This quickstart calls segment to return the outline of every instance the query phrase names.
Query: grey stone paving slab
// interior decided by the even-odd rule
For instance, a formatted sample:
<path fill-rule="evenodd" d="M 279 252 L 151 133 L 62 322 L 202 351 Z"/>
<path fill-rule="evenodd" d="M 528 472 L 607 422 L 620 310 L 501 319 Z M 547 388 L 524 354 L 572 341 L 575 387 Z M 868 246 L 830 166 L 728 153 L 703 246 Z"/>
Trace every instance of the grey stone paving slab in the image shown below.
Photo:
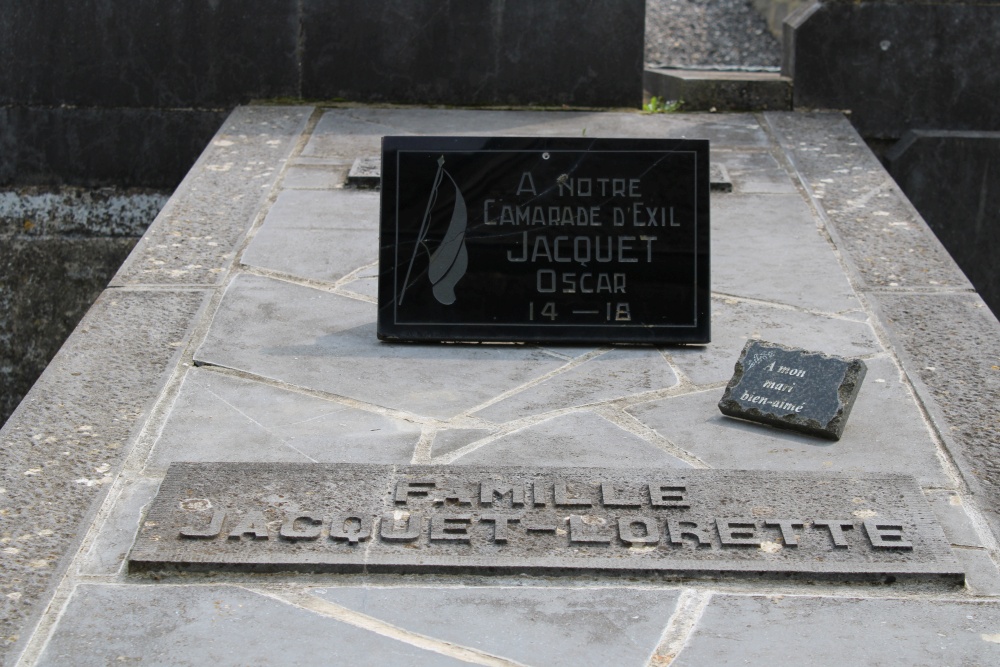
<path fill-rule="evenodd" d="M 844 665 L 907 665 L 911 667 L 940 667 L 944 665 L 992 665 L 1000 662 L 1000 602 L 941 602 L 924 600 L 866 599 L 777 596 L 742 596 L 716 595 L 712 600 L 689 640 L 671 667 L 736 666 L 768 666 L 803 662 L 816 667 L 840 667 Z"/>
<path fill-rule="evenodd" d="M 727 418 L 719 413 L 718 404 L 723 389 L 708 391 L 645 403 L 629 408 L 628 412 L 679 447 L 690 452 L 713 467 L 739 469 L 862 471 L 898 472 L 915 476 L 924 485 L 951 487 L 954 483 L 941 468 L 934 442 L 906 387 L 901 384 L 896 367 L 886 357 L 868 360 L 869 372 L 842 438 L 834 443 L 772 427 Z"/>
<path fill-rule="evenodd" d="M 904 367 L 929 405 L 930 412 L 970 485 L 985 496 L 982 502 L 995 534 L 1000 534 L 1000 460 L 995 452 L 1000 439 L 1000 420 L 997 407 L 1000 403 L 1000 340 L 997 320 L 978 296 L 958 294 L 879 294 L 872 296 L 901 354 Z"/>
<path fill-rule="evenodd" d="M 379 193 L 338 190 L 324 191 L 302 190 L 284 190 L 268 212 L 263 224 L 241 257 L 241 262 L 246 265 L 269 269 L 307 279 L 332 282 L 361 267 L 378 259 Z"/>
<path fill-rule="evenodd" d="M 752 114 L 684 114 L 680 115 L 600 112 L 552 112 L 416 109 L 403 109 L 333 109 L 323 114 L 302 154 L 303 158 L 332 160 L 380 154 L 380 137 L 387 135 L 426 134 L 433 135 L 548 136 L 627 137 L 631 136 L 708 139 L 716 146 L 749 147 L 766 147 L 769 143 L 767 136 Z"/>
<path fill-rule="evenodd" d="M 712 288 L 714 292 L 786 304 L 809 310 L 833 313 L 861 310 L 861 305 L 834 254 L 832 246 L 821 236 L 812 213 L 799 195 L 731 195 L 715 197 L 712 202 Z"/>
<path fill-rule="evenodd" d="M 139 527 L 139 523 L 145 508 L 154 499 L 161 480 L 147 477 L 140 477 L 126 483 L 114 503 L 109 514 L 99 528 L 99 532 L 89 549 L 80 562 L 79 572 L 84 575 L 116 575 L 122 569 Z"/>
<path fill-rule="evenodd" d="M 113 280 L 112 285 L 157 284 L 188 284 L 211 285 L 221 282 L 224 271 L 232 261 L 236 247 L 252 224 L 259 208 L 278 178 L 282 160 L 287 159 L 312 112 L 312 107 L 242 107 L 234 111 L 184 180 Z"/>
<path fill-rule="evenodd" d="M 866 323 L 724 297 L 719 297 L 712 300 L 712 343 L 704 347 L 672 347 L 664 349 L 677 368 L 697 384 L 727 382 L 732 375 L 735 363 L 747 339 L 758 338 L 806 349 L 811 349 L 846 357 L 864 356 L 882 351 L 870 326 Z"/>
<path fill-rule="evenodd" d="M 408 665 L 467 665 L 467 662 L 429 651 L 234 586 L 102 585 L 81 584 L 76 588 L 52 636 L 36 665 L 115 665 L 120 664 L 202 666 L 345 664 L 361 666 Z"/>
<path fill-rule="evenodd" d="M 934 489 L 925 491 L 925 495 L 946 535 L 951 544 L 970 547 L 984 547 L 983 542 L 968 516 L 965 510 L 962 498 L 957 492 L 945 489 Z"/>
<path fill-rule="evenodd" d="M 172 461 L 252 461 L 409 463 L 416 443 L 420 437 L 419 425 L 294 392 L 204 369 L 192 369 L 188 373 L 147 464 L 147 470 L 164 471 Z"/>
<path fill-rule="evenodd" d="M 644 667 L 676 605 L 679 592 L 675 589 L 599 588 L 515 588 L 463 587 L 435 588 L 410 586 L 397 588 L 359 587 L 335 587 L 310 591 L 313 595 L 417 633 L 471 647 L 527 665 L 537 665 L 577 667 L 615 665 Z"/>
<path fill-rule="evenodd" d="M 724 165 L 732 180 L 736 193 L 745 194 L 798 194 L 798 190 L 786 172 L 769 152 L 745 150 L 721 150 L 712 152 L 712 162 Z M 713 200 L 713 209 L 716 201 L 722 202 L 724 198 Z"/>
<path fill-rule="evenodd" d="M 987 549 L 952 549 L 966 575 L 966 588 L 975 595 L 996 597 L 1000 595 L 1000 572 Z"/>
<path fill-rule="evenodd" d="M 60 574 L 85 527 L 84 520 L 93 504 L 99 501 L 125 455 L 135 428 L 141 424 L 187 339 L 187 328 L 207 297 L 202 291 L 137 291 L 111 290 L 104 292 L 0 432 L 0 486 L 2 493 L 0 548 L 3 574 L 0 581 L 0 642 L 6 651 L 18 640 L 38 606 L 47 603 L 44 593 Z"/>
<path fill-rule="evenodd" d="M 240 276 L 230 285 L 196 359 L 202 362 L 238 369 L 303 387 L 320 390 L 382 406 L 438 418 L 449 418 L 561 366 L 564 362 L 534 347 L 505 345 L 421 345 L 380 343 L 375 336 L 376 306 L 309 288 L 253 276 Z"/>
<path fill-rule="evenodd" d="M 475 464 L 562 466 L 594 466 L 627 467 L 661 466 L 670 468 L 689 467 L 689 464 L 601 417 L 589 411 L 580 411 L 552 418 L 513 432 L 460 457 L 456 462 L 466 465 Z"/>
<path fill-rule="evenodd" d="M 611 350 L 591 359 L 576 367 L 516 394 L 475 413 L 476 416 L 498 422 L 504 422 L 552 410 L 584 405 L 671 387 L 677 384 L 677 377 L 657 348 L 624 348 Z"/>
<path fill-rule="evenodd" d="M 839 242 L 866 285 L 874 287 L 946 287 L 970 288 L 968 281 L 948 254 L 847 120 L 841 114 L 825 112 L 768 113 L 764 116 L 793 165 L 812 192 L 836 231 Z"/>

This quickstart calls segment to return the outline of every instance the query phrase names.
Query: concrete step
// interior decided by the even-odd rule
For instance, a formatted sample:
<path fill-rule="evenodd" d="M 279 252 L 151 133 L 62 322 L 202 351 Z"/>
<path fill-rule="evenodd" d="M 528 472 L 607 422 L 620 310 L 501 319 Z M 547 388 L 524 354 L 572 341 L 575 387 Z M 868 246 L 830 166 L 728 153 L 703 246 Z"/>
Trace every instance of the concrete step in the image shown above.
<path fill-rule="evenodd" d="M 681 109 L 685 111 L 753 111 L 792 110 L 792 80 L 777 72 L 763 71 L 730 71 L 674 69 L 645 69 L 643 79 L 644 92 L 647 99 L 654 96 L 662 100 L 683 101 Z"/>

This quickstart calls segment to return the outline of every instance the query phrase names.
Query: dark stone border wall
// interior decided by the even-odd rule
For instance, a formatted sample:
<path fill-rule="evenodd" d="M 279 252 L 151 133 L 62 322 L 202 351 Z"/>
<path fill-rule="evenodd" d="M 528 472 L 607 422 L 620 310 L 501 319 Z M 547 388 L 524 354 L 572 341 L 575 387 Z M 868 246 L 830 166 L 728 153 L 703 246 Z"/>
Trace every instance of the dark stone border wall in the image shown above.
<path fill-rule="evenodd" d="M 784 23 L 783 73 L 794 80 L 793 104 L 796 109 L 813 108 L 849 110 L 851 123 L 884 161 L 887 169 L 960 265 L 995 314 L 1000 315 L 1000 273 L 994 260 L 1000 253 L 1000 181 L 996 176 L 1000 158 L 1000 106 L 994 102 L 1000 89 L 1000 2 L 988 0 L 824 0 L 802 4 Z M 762 4 L 781 4 L 784 0 L 754 0 Z"/>
<path fill-rule="evenodd" d="M 644 0 L 253 0 L 58 0 L 44 3 L 0 0 L 0 157 L 0 185 L 37 182 L 162 186 L 176 185 L 231 108 L 253 100 L 274 98 L 467 105 L 557 105 L 612 107 L 641 105 L 645 4 Z"/>

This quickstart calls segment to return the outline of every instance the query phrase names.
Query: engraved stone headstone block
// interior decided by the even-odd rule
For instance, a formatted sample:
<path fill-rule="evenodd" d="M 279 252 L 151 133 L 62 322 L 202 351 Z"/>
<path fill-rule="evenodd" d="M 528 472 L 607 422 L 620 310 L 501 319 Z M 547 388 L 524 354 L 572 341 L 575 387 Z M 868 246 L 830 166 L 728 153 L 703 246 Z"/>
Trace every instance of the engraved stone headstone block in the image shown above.
<path fill-rule="evenodd" d="M 383 137 L 378 335 L 383 340 L 524 341 L 666 343 L 705 343 L 709 341 L 709 164 L 707 140 L 468 137 L 409 137 Z"/>
<path fill-rule="evenodd" d="M 866 372 L 865 363 L 858 359 L 849 359 L 789 347 L 759 340 L 748 340 L 736 364 L 735 371 L 719 404 L 722 413 L 729 416 L 768 424 L 834 440 L 840 439 Z"/>
<path fill-rule="evenodd" d="M 440 572 L 564 574 L 599 572 L 685 576 L 777 576 L 814 580 L 892 581 L 901 578 L 961 584 L 964 575 L 916 482 L 905 475 L 782 473 L 768 471 L 559 468 L 321 464 L 176 463 L 171 466 L 141 527 L 128 561 L 132 572 L 162 569 L 339 572 Z"/>

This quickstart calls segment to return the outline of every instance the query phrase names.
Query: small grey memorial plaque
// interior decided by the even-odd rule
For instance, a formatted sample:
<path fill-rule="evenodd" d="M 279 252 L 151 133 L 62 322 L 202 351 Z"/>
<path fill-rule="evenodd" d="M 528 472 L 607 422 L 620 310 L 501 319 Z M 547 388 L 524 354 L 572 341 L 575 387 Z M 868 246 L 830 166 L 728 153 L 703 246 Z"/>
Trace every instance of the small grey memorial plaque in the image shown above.
<path fill-rule="evenodd" d="M 764 423 L 838 441 L 841 436 L 866 372 L 866 365 L 860 359 L 848 359 L 789 347 L 759 340 L 748 340 L 736 364 L 735 371 L 719 404 L 720 411 L 725 415 Z"/>
<path fill-rule="evenodd" d="M 756 471 L 366 465 L 362 464 L 172 463 L 128 558 L 131 572 L 171 569 L 202 570 L 344 572 L 442 572 L 562 574 L 599 572 L 696 577 L 727 575 L 794 577 L 798 579 L 890 582 L 902 579 L 962 584 L 965 577 L 917 484 L 908 476 L 877 474 L 853 475 Z"/>

